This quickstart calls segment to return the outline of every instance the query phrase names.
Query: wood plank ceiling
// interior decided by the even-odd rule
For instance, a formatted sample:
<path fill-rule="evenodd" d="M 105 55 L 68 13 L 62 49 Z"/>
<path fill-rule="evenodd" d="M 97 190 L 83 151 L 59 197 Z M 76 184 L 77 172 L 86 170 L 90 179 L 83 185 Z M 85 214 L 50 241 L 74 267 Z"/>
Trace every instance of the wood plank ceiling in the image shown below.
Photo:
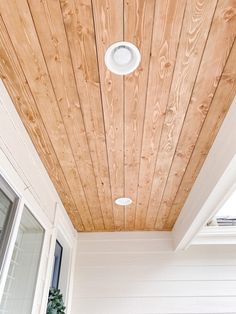
<path fill-rule="evenodd" d="M 198 174 L 236 92 L 236 0 L 66 0 L 0 0 L 0 71 L 1 77 L 30 136 L 62 200 L 74 225 L 79 231 L 146 230 L 171 230 Z M 142 58 L 140 65 L 136 71 L 126 76 L 119 76 L 111 73 L 104 64 L 104 54 L 110 44 L 123 40 L 133 42 L 140 50 Z M 115 205 L 114 200 L 122 196 L 132 197 L 133 203 L 125 208 Z"/>

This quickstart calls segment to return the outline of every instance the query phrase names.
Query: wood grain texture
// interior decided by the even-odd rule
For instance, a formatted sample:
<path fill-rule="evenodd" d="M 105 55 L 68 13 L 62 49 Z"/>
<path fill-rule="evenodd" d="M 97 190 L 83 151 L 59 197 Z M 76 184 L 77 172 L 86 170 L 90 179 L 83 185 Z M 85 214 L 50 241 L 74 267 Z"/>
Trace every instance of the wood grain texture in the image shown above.
<path fill-rule="evenodd" d="M 235 65 L 236 55 L 236 42 L 234 39 L 234 44 L 233 46 L 220 80 L 211 105 L 204 123 L 200 133 L 192 155 L 182 181 L 172 207 L 167 221 L 165 225 L 165 228 L 171 229 L 173 226 L 181 210 L 195 180 L 200 171 L 203 164 L 212 145 L 221 125 L 230 106 L 231 105 L 236 93 L 236 69 Z M 232 11 L 225 14 L 225 18 L 228 19 L 232 15 Z"/>
<path fill-rule="evenodd" d="M 60 5 L 57 1 L 45 1 L 29 0 L 31 12 L 44 55 L 47 61 L 47 66 L 62 117 L 69 140 L 84 192 L 91 214 L 95 228 L 100 230 L 104 230 L 104 225 L 100 202 L 98 195 L 95 176 L 89 148 L 82 114 L 72 64 L 61 12 Z M 40 23 L 43 17 L 44 23 Z"/>
<path fill-rule="evenodd" d="M 158 151 L 159 143 L 162 127 L 166 112 L 166 109 L 173 72 L 175 65 L 176 56 L 184 11 L 186 2 L 182 0 L 173 2 L 167 0 L 165 1 L 157 1 L 155 9 L 154 24 L 149 75 L 147 96 L 143 135 L 142 146 L 139 175 L 139 180 L 136 213 L 135 228 L 140 229 L 145 228 L 145 220 L 152 183 L 152 179 L 155 166 L 156 155 Z"/>
<path fill-rule="evenodd" d="M 61 7 L 72 59 L 79 97 L 84 119 L 85 127 L 95 174 L 98 193 L 105 226 L 106 230 L 114 230 L 113 206 L 111 196 L 111 192 L 109 172 L 105 133 L 105 128 L 103 118 L 103 111 L 101 97 L 96 48 L 92 9 L 91 1 L 87 0 L 82 2 L 70 0 L 61 0 Z M 87 180 L 90 180 L 89 175 Z"/>
<path fill-rule="evenodd" d="M 17 110 L 37 150 L 43 163 L 49 174 L 74 225 L 77 230 L 83 231 L 84 227 L 70 190 L 67 182 L 50 140 L 31 92 L 27 81 L 22 70 L 7 32 L 1 16 L 0 18 L 0 75 L 8 91 L 11 96 Z"/>
<path fill-rule="evenodd" d="M 116 198 L 124 196 L 124 114 L 123 91 L 123 77 L 112 73 L 105 67 L 104 57 L 106 50 L 112 43 L 124 40 L 123 39 L 123 1 L 101 0 L 92 0 L 95 25 L 95 30 L 97 45 L 99 72 L 100 74 L 101 90 L 103 105 L 107 143 L 108 158 L 111 184 L 112 200 L 114 202 Z M 125 229 L 125 220 L 124 209 L 114 204 L 113 208 L 114 212 L 114 221 L 116 230 L 120 230 Z"/>
<path fill-rule="evenodd" d="M 80 210 L 82 220 L 86 229 L 90 230 L 94 229 L 96 222 L 92 220 L 85 195 L 83 189 L 77 169 L 66 131 L 57 102 L 41 49 L 28 6 L 25 0 L 18 1 L 0 2 L 0 8 L 3 19 L 8 29 L 12 28 L 16 31 L 10 33 L 11 40 L 35 100 L 39 111 L 42 118 L 59 161 L 63 168 L 65 176 L 70 187 L 71 192 L 75 201 L 76 205 Z M 100 228 L 99 221 L 96 226 Z"/>
<path fill-rule="evenodd" d="M 153 0 L 140 1 L 136 0 L 125 0 L 124 15 L 124 19 L 125 23 L 124 28 L 124 40 L 133 43 L 139 48 L 142 58 L 141 63 L 137 70 L 131 74 L 126 76 L 124 82 L 125 130 L 125 195 L 131 198 L 133 202 L 131 205 L 126 207 L 126 223 L 125 228 L 132 231 L 135 227 L 135 212 L 136 208 L 137 192 L 139 173 L 139 164 L 141 151 L 143 127 L 147 88 L 147 84 L 149 69 L 150 53 L 152 37 L 152 32 L 154 19 L 155 3 Z"/>
<path fill-rule="evenodd" d="M 162 130 L 156 162 L 156 165 L 153 178 L 151 194 L 146 219 L 146 226 L 150 228 L 154 227 L 161 230 L 163 222 L 158 220 L 155 225 L 155 219 L 153 219 L 160 204 L 171 164 L 172 162 L 178 140 L 195 81 L 196 76 L 204 49 L 216 5 L 216 1 L 204 1 L 194 0 L 187 3 L 183 24 L 175 67 L 167 108 L 165 119 Z"/>
<path fill-rule="evenodd" d="M 188 110 L 185 119 L 172 164 L 162 201 L 158 211 L 157 220 L 165 223 L 170 213 L 171 207 L 181 182 L 182 178 L 192 154 L 194 148 L 198 137 L 212 101 L 226 62 L 230 52 L 236 33 L 236 19 L 228 18 L 232 13 L 229 12 L 229 8 L 231 8 L 235 2 L 235 0 L 221 0 L 218 3 L 213 22 L 205 49 L 190 101 Z M 221 45 L 223 41 L 225 45 Z"/>
<path fill-rule="evenodd" d="M 101 214 L 101 210 L 97 190 L 95 178 L 83 120 L 75 79 L 64 27 L 59 3 L 55 1 L 40 1 L 30 0 L 29 3 L 31 12 L 39 39 L 44 55 L 47 60 L 47 66 L 50 77 L 63 121 L 78 171 L 87 203 L 96 229 L 104 230 L 103 218 Z M 44 23 L 40 23 L 43 17 Z"/>
<path fill-rule="evenodd" d="M 162 0 L 127 0 L 123 1 L 107 0 L 0 0 L 0 73 L 18 112 L 77 230 L 82 231 L 149 230 L 171 230 L 190 191 L 235 94 L 235 68 L 236 0 Z M 134 43 L 141 51 L 141 63 L 134 72 L 126 76 L 119 76 L 109 71 L 105 65 L 104 58 L 106 50 L 112 43 L 125 40 Z M 124 208 L 115 205 L 115 199 L 124 196 L 131 197 L 133 204 Z"/>

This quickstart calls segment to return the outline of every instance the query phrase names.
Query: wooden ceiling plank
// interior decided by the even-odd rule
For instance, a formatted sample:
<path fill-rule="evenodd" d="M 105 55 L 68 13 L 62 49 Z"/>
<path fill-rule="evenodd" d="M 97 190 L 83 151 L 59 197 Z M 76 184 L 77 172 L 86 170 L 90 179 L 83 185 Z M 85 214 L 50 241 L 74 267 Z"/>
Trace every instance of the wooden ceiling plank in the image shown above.
<path fill-rule="evenodd" d="M 158 212 L 157 221 L 162 221 L 164 225 L 170 213 L 171 208 L 183 176 L 195 146 L 198 137 L 213 98 L 223 70 L 231 49 L 236 33 L 236 19 L 229 18 L 232 13 L 232 9 L 231 9 L 236 2 L 235 0 L 219 0 L 212 25 L 204 52 L 200 68 L 198 73 L 197 78 L 191 98 L 188 110 L 181 133 L 166 186 L 161 204 Z"/>
<path fill-rule="evenodd" d="M 191 95 L 194 84 L 201 60 L 217 1 L 199 0 L 192 0 L 187 2 L 181 34 L 179 42 L 177 57 L 168 102 L 166 114 L 161 136 L 159 148 L 156 161 L 156 166 L 153 179 L 151 192 L 146 219 L 146 227 L 151 229 L 155 226 L 158 230 L 162 230 L 162 221 L 155 221 L 158 209 L 160 204 L 175 151 L 177 143 Z"/>
<path fill-rule="evenodd" d="M 65 127 L 67 133 L 83 188 L 92 217 L 95 229 L 100 230 L 104 230 L 103 216 L 101 210 L 101 206 L 98 194 L 95 176 L 89 148 L 82 113 L 72 64 L 70 52 L 67 41 L 61 9 L 59 1 L 41 0 L 43 1 L 33 0 L 28 1 L 39 39 L 46 61 L 48 70 L 58 103 Z M 44 23 L 41 22 L 43 18 Z"/>
<path fill-rule="evenodd" d="M 77 173 L 76 166 L 68 139 L 64 124 L 62 120 L 61 116 L 47 69 L 38 39 L 31 16 L 28 5 L 25 0 L 19 0 L 15 1 L 0 1 L 0 8 L 4 22 L 7 28 L 13 45 L 30 88 L 47 131 L 64 173 L 77 207 L 80 212 L 81 217 L 86 230 L 93 230 L 94 227 L 78 172 Z"/>
<path fill-rule="evenodd" d="M 129 75 L 125 76 L 124 84 L 125 117 L 125 195 L 131 198 L 133 202 L 131 205 L 126 207 L 126 221 L 125 226 L 126 230 L 133 230 L 135 227 L 135 214 L 137 193 L 139 170 L 140 159 L 142 140 L 143 125 L 145 109 L 146 96 L 148 75 L 149 71 L 150 54 L 152 35 L 155 7 L 155 0 L 146 0 L 142 1 L 136 0 L 126 0 L 124 8 L 124 40 L 135 44 L 139 49 L 142 57 L 140 66 L 136 71 Z"/>
<path fill-rule="evenodd" d="M 106 146 L 105 129 L 103 118 L 103 111 L 101 99 L 100 85 L 97 60 L 92 8 L 90 0 L 77 1 L 71 0 L 60 0 L 63 17 L 70 49 L 77 85 L 82 110 L 94 169 L 99 197 L 106 230 L 114 230 L 114 225 L 113 208 L 110 183 L 108 162 Z"/>
<path fill-rule="evenodd" d="M 197 177 L 212 145 L 229 108 L 232 103 L 236 93 L 236 68 L 235 64 L 236 56 L 236 42 L 235 40 L 233 46 L 225 67 L 211 105 L 204 123 L 199 136 L 191 158 L 187 168 L 175 199 L 169 216 L 165 226 L 166 229 L 172 229 L 175 222 Z M 233 10 L 224 16 L 232 17 Z"/>
<path fill-rule="evenodd" d="M 124 125 L 123 94 L 123 77 L 112 73 L 106 68 L 104 60 L 106 49 L 115 42 L 122 41 L 123 39 L 123 1 L 103 0 L 92 0 L 94 19 L 99 69 L 104 116 L 106 134 L 108 158 L 112 195 L 112 201 L 124 195 Z M 121 207 L 114 204 L 113 208 L 114 214 L 114 221 L 116 230 L 125 230 L 125 221 L 124 208 Z"/>
<path fill-rule="evenodd" d="M 31 138 L 49 174 L 76 229 L 80 231 L 141 230 L 171 230 L 192 187 L 236 92 L 236 71 L 235 67 L 236 49 L 236 21 L 235 16 L 236 0 L 178 0 L 174 1 L 136 0 L 115 1 L 111 0 L 18 0 L 0 1 L 0 75 Z M 105 67 L 104 56 L 107 48 L 113 43 L 121 40 L 131 41 L 139 47 L 142 57 L 141 64 L 135 72 L 124 77 L 113 74 Z M 131 206 L 123 208 L 114 204 L 115 199 L 124 196 L 130 197 L 134 200 Z"/>
<path fill-rule="evenodd" d="M 16 109 L 22 120 L 45 167 L 53 182 L 70 217 L 75 228 L 79 231 L 83 231 L 84 227 L 77 209 L 67 182 L 48 135 L 33 97 L 30 90 L 27 82 L 16 55 L 10 39 L 1 16 L 0 17 L 0 75 L 15 105 Z"/>
<path fill-rule="evenodd" d="M 180 32 L 185 8 L 185 0 L 172 1 L 166 0 L 164 1 L 156 1 L 154 23 L 149 76 L 144 125 L 143 134 L 141 158 L 140 163 L 138 192 L 136 210 L 135 228 L 140 229 L 145 229 L 145 220 L 152 183 L 152 179 L 155 167 L 155 163 L 162 127 L 164 120 L 168 98 L 170 88 L 175 64 Z"/>

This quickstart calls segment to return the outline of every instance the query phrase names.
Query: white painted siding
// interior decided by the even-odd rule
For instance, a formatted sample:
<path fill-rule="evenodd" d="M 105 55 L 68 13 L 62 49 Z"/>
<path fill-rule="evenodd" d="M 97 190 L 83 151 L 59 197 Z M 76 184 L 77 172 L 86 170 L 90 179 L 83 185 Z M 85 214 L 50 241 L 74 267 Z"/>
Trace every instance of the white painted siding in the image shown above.
<path fill-rule="evenodd" d="M 124 233 L 118 234 L 114 233 L 105 235 L 95 234 L 79 234 L 73 294 L 72 309 L 71 314 L 161 314 L 188 314 L 197 314 L 236 313 L 236 246 L 192 246 L 186 251 L 173 252 L 171 245 L 171 239 L 168 233 L 162 234 L 160 239 L 158 233 L 135 233 L 131 235 Z"/>

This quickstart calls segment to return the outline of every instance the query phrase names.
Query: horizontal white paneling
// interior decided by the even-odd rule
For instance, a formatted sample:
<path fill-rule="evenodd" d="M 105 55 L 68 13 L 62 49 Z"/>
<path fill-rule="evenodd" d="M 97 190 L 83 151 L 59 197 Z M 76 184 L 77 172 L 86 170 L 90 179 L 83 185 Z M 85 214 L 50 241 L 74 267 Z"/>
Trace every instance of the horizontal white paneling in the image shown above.
<path fill-rule="evenodd" d="M 236 250 L 230 252 L 225 249 L 227 248 L 221 247 L 218 252 L 217 248 L 205 247 L 206 250 L 195 247 L 193 251 L 193 247 L 188 250 L 189 254 L 184 254 L 184 252 L 177 253 L 176 252 L 173 259 L 173 253 L 168 252 L 156 253 L 147 253 L 143 254 L 134 252 L 135 253 L 117 253 L 112 251 L 111 253 L 96 253 L 96 255 L 91 253 L 84 254 L 84 253 L 80 255 L 80 259 L 78 262 L 79 266 L 88 267 L 108 267 L 111 265 L 118 267 L 119 266 L 141 266 L 146 265 L 150 267 L 154 267 L 157 265 L 174 265 L 178 266 L 207 265 L 236 265 Z M 206 249 L 210 249 L 207 251 Z"/>
<path fill-rule="evenodd" d="M 129 265 L 123 266 L 95 267 L 80 267 L 77 285 L 80 281 L 93 282 L 102 281 L 107 278 L 112 281 L 122 280 L 131 281 L 143 280 L 152 281 L 196 281 L 200 280 L 207 281 L 225 281 L 236 280 L 236 265 L 232 266 L 223 266 L 213 265 L 209 266 L 205 265 L 200 267 L 198 266 L 175 266 L 168 264 L 167 265 L 163 264 L 162 265 L 158 264 L 158 267 L 142 266 L 135 266 Z"/>
<path fill-rule="evenodd" d="M 236 313 L 236 297 L 202 297 L 178 298 L 180 297 L 172 298 L 159 297 L 161 298 L 99 298 L 95 299 L 91 298 L 87 299 L 81 299 L 79 303 L 73 305 L 75 309 L 72 313 L 95 314 L 95 313 L 104 314 L 168 314 L 216 314 L 229 313 L 231 314 Z"/>
<path fill-rule="evenodd" d="M 82 313 L 87 314 L 190 314 L 223 314 L 236 313 L 236 251 L 234 246 L 194 246 L 185 251 L 174 252 L 171 248 L 171 239 L 170 234 L 157 233 L 153 234 L 144 233 L 133 235 L 121 233 L 101 235 L 95 234 L 79 235 L 78 244 L 78 252 L 74 277 L 74 282 L 72 314 Z M 166 250 L 162 249 L 166 244 Z"/>
<path fill-rule="evenodd" d="M 136 297 L 192 297 L 199 296 L 203 297 L 210 296 L 236 296 L 236 281 L 204 281 L 206 280 L 198 281 L 182 281 L 166 280 L 160 281 L 156 280 L 150 281 L 152 280 L 113 280 L 111 285 L 104 285 L 103 280 L 97 281 L 89 281 L 85 280 L 83 286 L 79 285 L 77 292 L 80 297 L 107 297 L 112 298 L 115 296 L 120 298 L 125 297 L 135 298 Z"/>
<path fill-rule="evenodd" d="M 80 238 L 84 240 L 80 242 L 79 248 L 80 250 L 80 254 L 84 253 L 88 254 L 92 252 L 93 254 L 96 252 L 99 254 L 107 253 L 111 254 L 111 249 L 110 244 L 112 240 L 114 247 L 112 251 L 116 254 L 121 253 L 131 253 L 129 252 L 143 253 L 164 252 L 168 252 L 173 251 L 173 243 L 172 239 L 171 232 L 165 232 L 163 236 L 161 232 L 152 233 L 149 235 L 142 236 L 142 232 L 134 232 L 129 234 L 125 232 L 123 233 L 117 232 L 119 233 L 113 232 L 115 233 L 107 233 L 107 240 L 104 236 L 100 236 L 97 232 L 96 234 L 91 236 L 87 235 L 80 234 Z M 132 239 L 132 247 L 130 247 L 130 242 L 126 239 Z"/>
<path fill-rule="evenodd" d="M 86 232 L 80 233 L 79 237 L 80 241 L 80 245 L 82 245 L 85 241 L 93 243 L 93 244 L 98 243 L 102 243 L 102 241 L 113 241 L 113 243 L 118 241 L 119 242 L 122 240 L 149 240 L 147 241 L 154 240 L 159 240 L 172 241 L 172 236 L 170 232 L 164 232 L 166 231 L 161 232 L 151 231 L 147 232 L 139 231 L 135 231 L 133 232 L 105 232 L 107 233 L 99 232 L 88 233 Z"/>

